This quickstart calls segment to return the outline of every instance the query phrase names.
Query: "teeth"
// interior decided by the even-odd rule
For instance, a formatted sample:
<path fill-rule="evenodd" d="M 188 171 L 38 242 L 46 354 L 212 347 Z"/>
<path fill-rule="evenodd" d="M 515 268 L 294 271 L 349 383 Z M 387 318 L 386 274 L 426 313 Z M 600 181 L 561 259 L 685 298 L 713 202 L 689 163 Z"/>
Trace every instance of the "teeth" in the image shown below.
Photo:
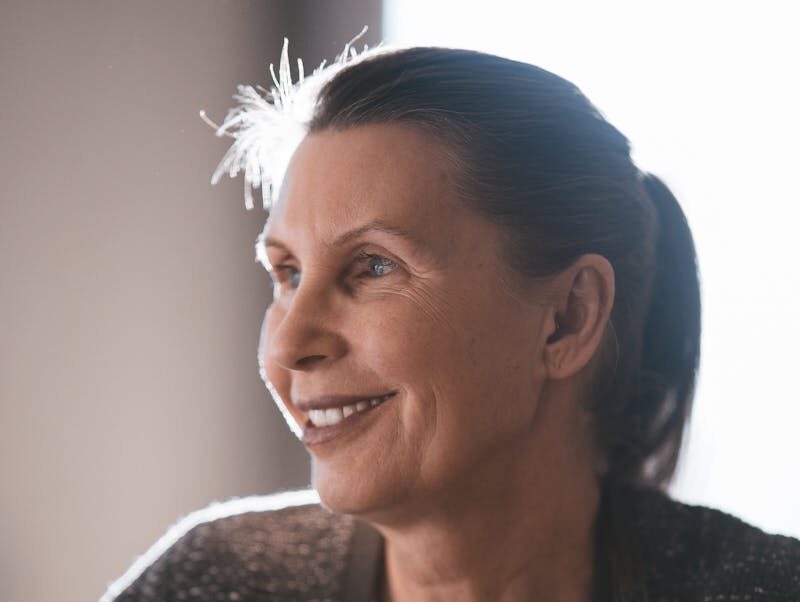
<path fill-rule="evenodd" d="M 317 409 L 308 410 L 308 418 L 313 425 L 318 427 L 331 426 L 337 424 L 345 418 L 355 413 L 369 409 L 378 405 L 390 397 L 390 395 L 380 397 L 371 399 L 367 401 L 362 401 L 339 408 Z"/>

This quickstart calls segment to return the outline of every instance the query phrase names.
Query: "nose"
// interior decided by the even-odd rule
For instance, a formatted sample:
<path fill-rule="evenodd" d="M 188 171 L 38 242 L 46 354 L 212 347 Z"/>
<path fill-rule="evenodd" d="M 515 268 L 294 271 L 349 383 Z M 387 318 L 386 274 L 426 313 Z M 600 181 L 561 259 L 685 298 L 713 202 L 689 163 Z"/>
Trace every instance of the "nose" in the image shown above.
<path fill-rule="evenodd" d="M 308 371 L 321 364 L 327 363 L 344 355 L 346 348 L 345 341 L 333 326 L 335 322 L 329 298 L 320 291 L 315 292 L 309 288 L 304 290 L 302 286 L 295 291 L 292 299 L 285 304 L 277 303 L 268 310 L 265 320 L 262 342 L 264 355 L 268 360 L 287 370 Z"/>

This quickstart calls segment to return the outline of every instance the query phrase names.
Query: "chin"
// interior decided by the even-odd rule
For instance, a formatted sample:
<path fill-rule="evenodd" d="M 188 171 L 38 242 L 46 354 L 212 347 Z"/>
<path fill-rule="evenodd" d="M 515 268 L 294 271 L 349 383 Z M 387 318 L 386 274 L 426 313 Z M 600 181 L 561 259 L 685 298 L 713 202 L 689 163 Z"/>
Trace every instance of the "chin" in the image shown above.
<path fill-rule="evenodd" d="M 345 471 L 335 469 L 312 457 L 312 486 L 318 492 L 322 505 L 333 512 L 365 517 L 376 514 L 397 504 L 401 497 L 399 489 L 387 482 L 386 475 L 377 475 L 371 472 L 351 470 Z"/>

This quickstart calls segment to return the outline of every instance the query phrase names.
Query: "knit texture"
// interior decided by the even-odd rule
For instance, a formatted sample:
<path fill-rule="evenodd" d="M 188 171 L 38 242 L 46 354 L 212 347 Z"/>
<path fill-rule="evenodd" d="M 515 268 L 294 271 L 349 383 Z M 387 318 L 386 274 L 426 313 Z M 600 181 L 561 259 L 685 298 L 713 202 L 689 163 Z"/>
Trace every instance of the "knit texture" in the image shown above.
<path fill-rule="evenodd" d="M 345 594 L 348 565 L 356 556 L 355 519 L 329 512 L 317 505 L 304 505 L 263 512 L 245 512 L 199 524 L 189 530 L 138 575 L 128 575 L 112 587 L 103 599 L 121 602 L 167 602 L 180 601 L 209 602 L 290 602 L 355 602 Z M 789 537 L 770 535 L 720 511 L 677 503 L 659 492 L 630 490 L 637 544 L 649 602 L 800 602 L 800 541 Z M 123 590 L 114 598 L 113 592 Z"/>

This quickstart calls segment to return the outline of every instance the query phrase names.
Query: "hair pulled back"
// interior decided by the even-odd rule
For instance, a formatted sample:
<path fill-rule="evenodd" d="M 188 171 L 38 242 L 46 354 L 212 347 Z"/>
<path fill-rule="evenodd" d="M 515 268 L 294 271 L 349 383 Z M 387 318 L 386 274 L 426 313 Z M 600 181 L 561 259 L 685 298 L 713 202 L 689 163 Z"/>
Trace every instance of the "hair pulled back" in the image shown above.
<path fill-rule="evenodd" d="M 606 456 L 608 477 L 638 485 L 664 487 L 674 473 L 685 425 L 690 409 L 699 355 L 700 306 L 696 259 L 691 233 L 677 200 L 657 177 L 640 172 L 631 160 L 629 141 L 605 119 L 575 85 L 545 70 L 531 65 L 473 51 L 438 48 L 415 48 L 374 54 L 343 69 L 321 88 L 310 132 L 370 124 L 405 123 L 421 128 L 447 146 L 455 160 L 459 194 L 472 209 L 504 226 L 509 235 L 508 256 L 520 274 L 536 277 L 556 273 L 587 253 L 601 254 L 615 269 L 616 298 L 602 354 L 604 358 L 590 402 L 599 443 Z"/>

